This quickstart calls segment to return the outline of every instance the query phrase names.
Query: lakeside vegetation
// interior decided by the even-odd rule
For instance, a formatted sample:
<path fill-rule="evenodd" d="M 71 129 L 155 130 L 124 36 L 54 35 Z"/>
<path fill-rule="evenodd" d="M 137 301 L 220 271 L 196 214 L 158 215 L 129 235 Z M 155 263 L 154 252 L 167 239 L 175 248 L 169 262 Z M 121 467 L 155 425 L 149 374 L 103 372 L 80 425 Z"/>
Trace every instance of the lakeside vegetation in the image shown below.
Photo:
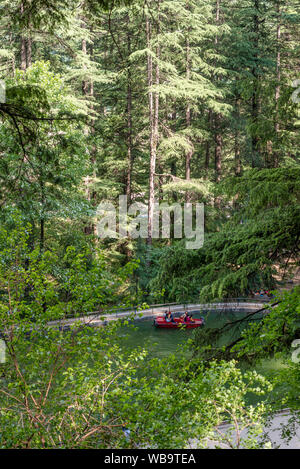
<path fill-rule="evenodd" d="M 297 342 L 300 338 L 300 287 L 296 283 L 288 290 L 283 289 L 299 270 L 300 200 L 300 95 L 297 82 L 300 78 L 300 12 L 297 0 L 141 0 L 121 1 L 0 0 L 0 331 L 3 351 L 0 366 L 0 448 L 186 448 L 191 441 L 203 448 L 209 439 L 234 448 L 270 448 L 270 442 L 262 437 L 265 423 L 276 411 L 287 407 L 296 412 L 292 418 L 298 422 L 300 375 Z M 215 328 L 196 330 L 186 351 L 160 359 L 151 356 L 147 347 L 124 348 L 120 341 L 121 320 L 93 330 L 77 321 L 67 330 L 49 326 L 49 321 L 81 316 L 91 311 L 112 311 L 116 308 L 167 302 L 206 302 L 248 296 L 261 289 L 273 292 L 274 297 L 261 318 L 251 315 Z M 185 239 L 176 239 L 174 225 L 168 238 L 153 238 L 153 205 L 156 200 L 170 204 L 205 204 L 205 235 L 202 249 L 186 249 Z M 117 206 L 117 196 L 126 195 L 128 201 L 148 204 L 147 239 L 97 237 L 97 206 L 104 200 Z M 262 359 L 280 358 L 284 366 L 268 378 L 255 371 Z M 217 345 L 228 330 L 235 332 L 234 340 L 221 347 Z M 231 425 L 226 435 L 216 433 L 216 427 L 225 420 Z M 240 363 L 251 362 L 251 371 L 241 371 Z M 255 396 L 255 404 L 247 405 L 249 393 Z M 246 437 L 241 438 L 242 428 L 248 428 Z"/>

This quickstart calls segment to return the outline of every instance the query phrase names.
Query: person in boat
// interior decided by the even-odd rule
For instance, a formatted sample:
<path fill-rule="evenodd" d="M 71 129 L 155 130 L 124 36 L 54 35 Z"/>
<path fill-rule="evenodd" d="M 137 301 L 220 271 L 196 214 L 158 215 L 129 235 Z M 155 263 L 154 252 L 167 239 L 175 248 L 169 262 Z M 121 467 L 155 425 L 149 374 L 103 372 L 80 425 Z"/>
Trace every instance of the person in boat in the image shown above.
<path fill-rule="evenodd" d="M 184 322 L 188 323 L 190 322 L 194 322 L 194 319 L 192 319 L 192 315 L 189 315 L 187 311 L 186 310 L 182 317 L 183 321 Z"/>
<path fill-rule="evenodd" d="M 181 319 L 183 319 L 183 322 L 187 322 L 188 314 L 186 310 L 183 315 L 182 314 Z"/>
<path fill-rule="evenodd" d="M 164 315 L 164 317 L 166 321 L 166 322 L 170 322 L 175 323 L 173 315 L 170 311 L 168 312 L 167 310 Z"/>

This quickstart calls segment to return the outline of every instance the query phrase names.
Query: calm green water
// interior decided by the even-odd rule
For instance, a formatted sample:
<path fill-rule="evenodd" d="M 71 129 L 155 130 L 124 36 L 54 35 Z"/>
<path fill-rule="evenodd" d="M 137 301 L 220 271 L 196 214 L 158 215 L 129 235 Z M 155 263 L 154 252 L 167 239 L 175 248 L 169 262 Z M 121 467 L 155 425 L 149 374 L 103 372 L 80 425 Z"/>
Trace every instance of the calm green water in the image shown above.
<path fill-rule="evenodd" d="M 138 347 L 145 348 L 149 353 L 150 357 L 164 358 L 171 354 L 176 354 L 177 351 L 182 351 L 184 347 L 193 336 L 195 330 L 191 329 L 160 329 L 153 326 L 153 319 L 143 320 L 135 321 L 131 326 L 119 328 L 119 339 L 120 343 L 124 348 L 131 349 Z M 205 328 L 211 328 L 220 327 L 226 323 L 240 319 L 249 313 L 228 311 L 224 312 L 211 312 L 205 313 L 198 311 L 193 311 L 193 318 L 205 317 Z M 242 371 L 254 369 L 260 374 L 268 378 L 274 377 L 285 365 L 282 360 L 274 359 L 265 359 L 254 367 L 251 368 L 249 364 L 243 363 L 238 364 Z M 267 400 L 270 402 L 280 402 L 283 395 L 283 391 L 274 389 L 270 394 L 263 396 L 258 396 L 250 393 L 245 396 L 246 404 L 253 405 L 263 400 Z M 228 343 L 237 337 L 232 329 L 224 338 L 224 343 Z M 186 355 L 191 354 L 187 348 Z"/>
<path fill-rule="evenodd" d="M 194 329 L 160 329 L 153 326 L 153 319 L 137 321 L 134 324 L 134 328 L 130 327 L 121 329 L 119 333 L 123 336 L 124 342 L 124 346 L 132 348 L 139 346 L 149 349 L 151 357 L 165 357 L 172 353 L 177 353 L 175 352 L 183 347 L 193 335 Z M 210 328 L 219 327 L 228 322 L 234 321 L 236 319 L 240 319 L 248 314 L 244 312 L 213 312 L 205 313 L 197 311 L 193 311 L 193 318 L 205 317 L 205 326 Z M 267 359 L 262 361 L 259 365 L 255 366 L 256 371 L 266 377 L 272 375 L 285 366 L 281 360 L 275 359 Z M 227 343 L 234 339 L 234 332 L 228 333 L 223 342 Z M 240 366 L 242 370 L 250 369 L 249 365 L 241 364 Z M 253 396 L 249 398 L 249 403 L 254 403 L 257 399 Z"/>
<path fill-rule="evenodd" d="M 141 346 L 151 350 L 151 354 L 157 357 L 165 357 L 172 353 L 176 353 L 177 348 L 182 348 L 183 345 L 187 343 L 188 339 L 192 338 L 194 331 L 193 329 L 161 329 L 153 326 L 153 319 L 149 320 L 142 320 L 134 322 L 134 328 L 130 327 L 126 329 L 122 328 L 121 333 L 124 338 L 124 345 L 130 347 Z M 213 312 L 205 313 L 197 311 L 193 311 L 193 318 L 200 318 L 202 315 L 205 319 L 205 327 L 211 327 L 209 328 L 219 327 L 226 323 L 245 316 L 248 313 L 225 312 Z M 224 338 L 226 342 L 231 340 L 230 333 Z"/>

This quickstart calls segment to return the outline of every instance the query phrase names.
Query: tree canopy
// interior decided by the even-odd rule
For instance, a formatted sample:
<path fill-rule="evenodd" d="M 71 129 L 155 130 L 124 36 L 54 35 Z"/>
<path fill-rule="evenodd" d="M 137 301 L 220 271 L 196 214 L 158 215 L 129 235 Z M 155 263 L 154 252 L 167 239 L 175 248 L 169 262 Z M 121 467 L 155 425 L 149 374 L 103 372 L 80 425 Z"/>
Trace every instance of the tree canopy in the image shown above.
<path fill-rule="evenodd" d="M 292 342 L 299 339 L 299 286 L 284 293 L 281 288 L 293 280 L 299 267 L 300 201 L 299 131 L 300 119 L 299 2 L 295 0 L 88 0 L 82 2 L 54 0 L 0 0 L 0 333 L 6 347 L 8 360 L 0 367 L 0 446 L 7 448 L 133 447 L 144 446 L 175 448 L 194 438 L 204 447 L 209 438 L 236 448 L 242 446 L 238 436 L 234 444 L 229 437 L 233 427 L 239 436 L 237 423 L 251 429 L 242 444 L 251 448 L 264 446 L 259 439 L 267 414 L 285 405 L 298 409 L 299 365 L 288 356 Z M 121 342 L 122 320 L 98 329 L 83 326 L 78 318 L 91 312 L 110 313 L 118 309 L 165 302 L 204 302 L 251 297 L 257 290 L 273 291 L 272 303 L 262 311 L 215 329 L 207 328 L 194 335 L 185 353 L 164 362 L 148 356 L 146 348 L 129 351 Z M 128 208 L 134 202 L 147 206 L 147 235 L 136 240 L 133 235 L 102 238 L 98 237 L 99 204 L 104 201 L 117 209 L 119 195 L 126 196 Z M 204 204 L 204 242 L 202 248 L 186 249 L 187 234 L 177 237 L 175 215 L 171 213 L 171 233 L 155 237 L 155 203 L 183 207 Z M 277 377 L 265 378 L 253 370 L 245 374 L 240 369 L 242 360 L 257 364 L 263 357 L 278 355 L 286 364 Z M 228 417 L 231 426 L 227 435 L 215 436 L 216 426 Z M 228 330 L 238 330 L 234 340 L 220 347 L 219 338 Z M 247 405 L 247 392 L 257 394 L 259 403 L 253 407 Z M 284 387 L 284 395 L 274 403 L 269 396 Z M 188 409 L 177 398 L 185 393 L 191 397 Z M 127 439 L 123 428 L 129 422 L 132 437 Z M 73 316 L 74 321 L 67 330 L 61 326 Z M 191 220 L 197 221 L 195 208 Z"/>

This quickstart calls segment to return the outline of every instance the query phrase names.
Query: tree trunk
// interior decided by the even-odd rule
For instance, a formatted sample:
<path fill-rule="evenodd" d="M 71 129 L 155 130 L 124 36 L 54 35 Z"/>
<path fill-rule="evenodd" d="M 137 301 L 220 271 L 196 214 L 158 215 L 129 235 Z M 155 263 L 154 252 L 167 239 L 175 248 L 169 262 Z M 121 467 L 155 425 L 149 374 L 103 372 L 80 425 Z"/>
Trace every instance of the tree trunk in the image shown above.
<path fill-rule="evenodd" d="M 240 113 L 240 99 L 236 97 L 236 104 L 235 102 L 236 112 L 236 120 L 235 141 L 234 149 L 235 155 L 235 175 L 238 176 L 241 174 L 241 167 L 240 146 L 240 133 L 239 129 Z"/>
<path fill-rule="evenodd" d="M 88 176 L 84 179 L 85 185 L 85 194 L 86 198 L 90 203 L 95 198 L 95 194 L 91 190 L 91 183 L 93 182 L 95 161 L 95 154 L 96 150 L 94 147 L 91 157 L 90 161 L 93 168 L 93 173 L 92 177 Z M 82 81 L 82 92 L 84 97 L 93 96 L 94 92 L 94 87 L 91 81 L 84 77 Z M 88 235 L 95 233 L 95 225 L 92 223 L 87 223 L 84 229 L 84 233 Z M 82 52 L 85 55 L 92 54 L 93 52 L 92 47 L 90 52 L 88 52 L 87 45 L 87 41 L 84 37 L 81 42 Z M 94 122 L 92 119 L 90 128 L 86 125 L 84 129 L 84 134 L 87 138 L 90 133 L 94 133 Z M 87 28 L 85 21 L 83 19 L 82 24 L 82 28 L 85 29 Z M 85 64 L 82 69 L 86 69 Z M 93 111 L 93 105 L 90 110 Z"/>
<path fill-rule="evenodd" d="M 26 41 L 25 37 L 21 36 L 21 43 L 20 58 L 21 56 L 20 66 L 21 70 L 26 71 L 27 64 L 26 57 Z M 24 6 L 22 1 L 20 7 L 21 15 L 22 17 L 24 10 Z"/>
<path fill-rule="evenodd" d="M 281 32 L 281 17 L 280 4 L 278 0 L 276 9 L 277 11 L 277 21 L 276 38 L 277 45 L 276 68 L 276 82 L 277 80 L 275 91 L 275 134 L 276 146 L 278 146 L 279 140 L 279 134 L 280 128 L 278 111 L 279 111 L 280 86 L 281 74 L 281 50 L 280 46 Z M 274 153 L 274 167 L 278 167 L 279 161 L 278 149 L 276 149 Z"/>
<path fill-rule="evenodd" d="M 217 114 L 215 118 L 216 129 L 215 140 L 215 176 L 216 182 L 220 182 L 222 173 L 222 143 L 223 145 L 222 135 L 220 131 L 220 124 L 221 118 L 220 114 Z"/>
<path fill-rule="evenodd" d="M 221 124 L 222 116 L 219 112 L 215 116 L 215 173 L 215 178 L 216 182 L 220 182 L 221 178 L 222 168 L 222 143 Z M 220 21 L 220 0 L 217 0 L 216 5 L 216 24 L 218 25 Z M 215 40 L 216 50 L 218 47 L 218 35 L 217 34 Z M 218 206 L 218 200 L 217 203 Z"/>
<path fill-rule="evenodd" d="M 21 58 L 20 69 L 24 71 L 25 72 L 27 67 L 26 54 L 26 39 L 23 37 L 21 37 Z"/>
<path fill-rule="evenodd" d="M 192 143 L 189 135 L 188 137 L 188 141 L 191 147 L 191 148 L 186 151 L 185 166 L 185 178 L 188 182 L 191 178 L 191 161 L 193 154 Z M 187 31 L 186 44 L 186 81 L 190 80 L 191 66 L 190 50 L 189 31 L 189 27 Z M 186 127 L 189 132 L 191 125 L 191 108 L 189 100 L 187 100 L 186 113 Z M 188 191 L 186 194 L 186 202 L 190 202 L 191 198 L 191 193 Z M 187 11 L 189 8 L 189 4 L 188 0 L 186 0 L 186 5 Z"/>
<path fill-rule="evenodd" d="M 21 60 L 20 61 L 20 68 L 25 72 L 27 68 L 31 66 L 32 64 L 32 40 L 30 36 L 29 35 L 28 37 L 29 33 L 27 30 L 27 37 L 22 35 L 21 37 L 20 56 Z M 24 11 L 24 6 L 22 1 L 20 7 L 21 16 L 23 15 Z"/>
<path fill-rule="evenodd" d="M 210 160 L 210 141 L 209 136 L 206 142 L 205 155 L 205 160 L 204 164 L 206 175 L 207 178 L 209 168 Z M 209 134 L 211 133 L 212 129 L 212 112 L 213 111 L 209 110 L 208 115 L 208 128 Z"/>
<path fill-rule="evenodd" d="M 258 96 L 258 76 L 256 63 L 258 58 L 258 49 L 259 27 L 259 19 L 258 15 L 259 7 L 259 0 L 254 0 L 255 13 L 253 19 L 254 45 L 255 52 L 254 53 L 254 65 L 252 68 L 253 84 L 253 88 L 251 102 L 251 110 L 252 124 L 256 125 L 258 118 L 259 111 Z M 257 131 L 255 128 L 252 132 L 251 142 L 252 150 L 251 166 L 253 168 L 259 164 L 260 155 L 259 152 L 259 140 L 257 135 Z"/>
<path fill-rule="evenodd" d="M 132 203 L 131 202 L 132 196 L 132 173 L 133 165 L 132 142 L 132 84 L 131 65 L 128 59 L 127 70 L 127 169 L 126 192 L 128 204 Z M 129 15 L 127 18 L 127 55 L 129 59 L 131 52 L 131 40 L 129 28 Z"/>
<path fill-rule="evenodd" d="M 153 92 L 151 88 L 153 84 L 153 66 L 151 54 L 148 54 L 147 61 L 148 91 L 149 113 L 149 134 L 150 158 L 149 181 L 149 190 L 148 213 L 148 233 L 147 244 L 152 245 L 153 215 L 154 217 L 155 189 L 154 181 L 156 164 L 158 137 L 158 125 L 159 103 L 159 95 L 158 91 Z M 146 22 L 147 46 L 150 51 L 151 49 L 151 40 L 152 26 L 148 16 L 147 15 Z M 160 72 L 158 60 L 155 69 L 155 84 L 159 86 L 160 80 Z M 157 60 L 160 54 L 159 44 L 156 50 Z M 160 0 L 157 1 L 159 12 Z M 159 26 L 158 31 L 159 33 Z"/>
<path fill-rule="evenodd" d="M 88 94 L 88 80 L 84 79 L 82 81 L 82 92 L 84 96 L 87 96 Z M 86 39 L 82 39 L 82 51 L 84 55 L 87 55 L 87 43 Z M 88 129 L 87 131 L 86 127 L 84 133 L 87 134 L 88 134 Z M 84 64 L 83 68 L 85 69 L 86 67 Z"/>
<path fill-rule="evenodd" d="M 26 41 L 26 65 L 28 69 L 32 64 L 32 39 L 29 37 Z"/>

